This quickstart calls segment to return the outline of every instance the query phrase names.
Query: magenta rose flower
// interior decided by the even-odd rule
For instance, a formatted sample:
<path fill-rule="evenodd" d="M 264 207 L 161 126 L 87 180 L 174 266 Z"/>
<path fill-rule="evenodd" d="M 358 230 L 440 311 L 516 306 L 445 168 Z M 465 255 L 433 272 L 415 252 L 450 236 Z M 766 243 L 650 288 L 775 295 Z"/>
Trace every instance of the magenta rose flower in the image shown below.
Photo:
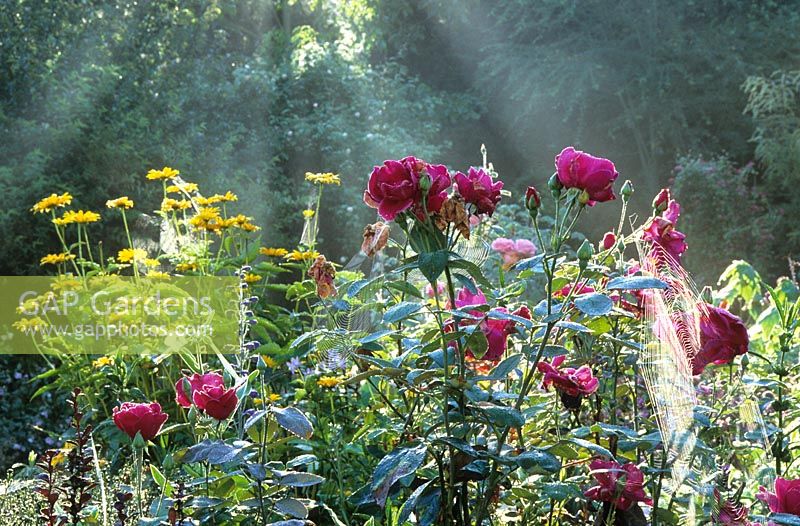
<path fill-rule="evenodd" d="M 559 394 L 562 401 L 568 409 L 579 409 L 583 397 L 596 392 L 599 386 L 599 382 L 588 366 L 584 365 L 578 368 L 568 367 L 561 367 L 565 359 L 565 355 L 554 357 L 551 363 L 540 361 L 537 365 L 537 369 L 544 374 L 542 386 L 545 390 L 552 385 Z"/>
<path fill-rule="evenodd" d="M 474 205 L 476 214 L 487 214 L 491 216 L 495 210 L 501 198 L 501 190 L 503 187 L 503 182 L 494 180 L 491 175 L 481 168 L 470 167 L 466 175 L 461 172 L 457 172 L 454 176 L 457 186 L 459 194 L 463 197 L 465 202 Z"/>
<path fill-rule="evenodd" d="M 178 380 L 175 385 L 176 397 L 176 401 L 182 408 L 188 408 L 191 406 L 193 393 L 206 387 L 224 386 L 224 381 L 223 376 L 216 372 L 208 372 L 210 373 L 199 374 L 195 373 L 188 377 L 183 377 Z M 186 393 L 184 387 L 186 381 L 189 385 L 189 393 Z"/>
<path fill-rule="evenodd" d="M 367 205 L 377 209 L 379 214 L 386 220 L 394 220 L 398 214 L 411 209 L 420 220 L 424 220 L 426 207 L 429 213 L 439 212 L 447 196 L 446 190 L 452 185 L 449 173 L 444 165 L 432 165 L 413 157 L 407 157 L 401 160 L 387 160 L 380 166 L 375 166 L 369 178 L 367 189 L 364 194 L 364 200 Z M 423 207 L 423 192 L 419 183 L 424 171 L 430 178 L 430 187 L 426 202 Z"/>
<path fill-rule="evenodd" d="M 774 493 L 770 492 L 761 486 L 756 496 L 757 498 L 765 503 L 773 513 L 783 513 L 800 516 L 800 479 L 790 480 L 778 477 L 775 482 L 774 487 Z"/>
<path fill-rule="evenodd" d="M 737 503 L 730 500 L 723 500 L 718 490 L 714 489 L 714 494 L 717 501 L 718 511 L 715 515 L 715 524 L 719 524 L 725 526 L 751 526 L 754 524 L 749 521 L 749 508 L 740 503 Z"/>
<path fill-rule="evenodd" d="M 563 287 L 557 291 L 554 292 L 554 296 L 562 297 L 564 298 L 568 297 L 573 288 L 575 289 L 573 296 L 595 292 L 595 290 L 592 286 L 586 285 L 582 285 L 575 287 L 571 284 L 568 284 Z"/>
<path fill-rule="evenodd" d="M 749 344 L 749 336 L 747 330 L 741 319 L 722 308 L 711 305 L 706 305 L 701 312 L 700 321 L 700 351 L 692 358 L 693 375 L 701 374 L 708 364 L 724 364 L 729 363 L 738 355 L 742 355 L 747 352 Z"/>
<path fill-rule="evenodd" d="M 200 390 L 193 391 L 193 403 L 200 409 L 205 411 L 208 415 L 217 420 L 225 420 L 233 413 L 238 404 L 238 398 L 234 388 L 227 389 L 223 386 L 205 386 Z"/>
<path fill-rule="evenodd" d="M 611 502 L 620 510 L 627 510 L 637 502 L 643 502 L 652 506 L 652 499 L 648 498 L 643 489 L 644 479 L 642 471 L 632 463 L 621 465 L 615 461 L 596 459 L 589 464 L 592 474 L 598 484 L 588 489 L 584 494 L 589 499 L 602 502 Z"/>
<path fill-rule="evenodd" d="M 618 175 L 614 163 L 607 159 L 595 157 L 572 147 L 568 147 L 555 157 L 558 181 L 566 188 L 576 188 L 586 191 L 589 197 L 588 205 L 592 206 L 597 202 L 605 202 L 616 198 L 612 186 Z"/>
<path fill-rule="evenodd" d="M 481 359 L 495 362 L 501 359 L 507 348 L 507 339 L 516 330 L 516 323 L 512 320 L 487 319 L 481 321 L 479 327 L 486 337 L 488 344 L 487 350 Z M 487 304 L 485 296 L 478 288 L 474 294 L 466 289 L 461 289 L 456 299 L 456 307 L 462 309 L 467 307 Z M 522 306 L 512 312 L 513 315 L 530 320 L 532 315 L 526 306 Z M 468 311 L 475 316 L 484 315 L 479 311 Z M 465 353 L 469 357 L 474 357 L 473 353 L 468 348 Z M 498 307 L 497 311 L 508 313 L 507 309 Z M 472 325 L 467 321 L 462 321 L 460 325 Z"/>
<path fill-rule="evenodd" d="M 161 410 L 160 404 L 156 403 L 142 403 L 124 402 L 118 407 L 113 408 L 113 421 L 117 427 L 128 435 L 132 440 L 138 432 L 146 440 L 151 440 L 157 435 L 168 418 L 168 415 Z"/>
<path fill-rule="evenodd" d="M 670 200 L 662 215 L 654 218 L 644 231 L 642 238 L 652 246 L 648 255 L 658 263 L 680 263 L 681 256 L 687 250 L 688 246 L 685 242 L 685 234 L 676 230 L 675 226 L 680 214 L 680 206 L 676 201 Z"/>

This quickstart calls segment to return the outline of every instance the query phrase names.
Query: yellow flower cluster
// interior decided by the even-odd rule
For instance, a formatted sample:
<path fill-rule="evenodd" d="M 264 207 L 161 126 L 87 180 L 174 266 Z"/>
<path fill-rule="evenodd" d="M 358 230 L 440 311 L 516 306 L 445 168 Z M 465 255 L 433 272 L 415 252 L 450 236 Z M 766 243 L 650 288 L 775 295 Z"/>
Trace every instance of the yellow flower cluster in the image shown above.
<path fill-rule="evenodd" d="M 198 184 L 189 182 L 183 182 L 185 183 L 174 185 L 170 185 L 166 187 L 166 193 L 193 193 L 198 191 Z"/>
<path fill-rule="evenodd" d="M 108 200 L 106 203 L 107 208 L 114 208 L 129 209 L 134 207 L 134 203 L 128 196 L 123 196 L 112 200 Z"/>
<path fill-rule="evenodd" d="M 192 226 L 199 230 L 203 229 L 209 231 L 219 231 L 223 226 L 223 220 L 220 215 L 220 210 L 216 207 L 204 207 L 199 210 L 196 215 L 191 218 L 189 222 Z"/>
<path fill-rule="evenodd" d="M 224 195 L 216 194 L 212 196 L 208 197 L 197 197 L 196 200 L 200 206 L 207 206 L 218 203 L 223 202 L 233 202 L 238 201 L 238 196 L 234 194 L 230 191 L 227 191 Z"/>
<path fill-rule="evenodd" d="M 328 185 L 340 185 L 341 181 L 339 175 L 330 172 L 324 173 L 318 173 L 306 172 L 305 176 L 305 180 L 309 181 L 315 184 Z"/>
<path fill-rule="evenodd" d="M 250 222 L 252 218 L 246 216 L 242 214 L 237 215 L 232 217 L 225 220 L 226 226 L 236 227 L 248 232 L 254 232 L 260 230 L 260 227 L 255 225 Z"/>
<path fill-rule="evenodd" d="M 67 192 L 60 195 L 54 193 L 38 201 L 31 209 L 35 213 L 46 213 L 58 207 L 63 207 L 71 204 L 73 197 Z"/>
<path fill-rule="evenodd" d="M 13 323 L 12 326 L 19 331 L 24 333 L 31 332 L 35 332 L 38 328 L 47 325 L 41 318 L 37 317 L 33 317 L 31 318 L 24 318 Z"/>
<path fill-rule="evenodd" d="M 197 263 L 193 262 L 183 262 L 177 264 L 175 268 L 177 272 L 197 271 L 198 267 Z"/>
<path fill-rule="evenodd" d="M 292 261 L 303 261 L 314 260 L 320 255 L 319 252 L 312 250 L 301 251 L 299 250 L 293 250 L 293 251 L 285 255 L 285 259 Z"/>
<path fill-rule="evenodd" d="M 321 376 L 317 381 L 317 386 L 325 388 L 331 388 L 335 387 L 341 383 L 341 381 L 339 378 L 328 376 Z"/>
<path fill-rule="evenodd" d="M 70 260 L 75 259 L 75 255 L 68 253 L 59 253 L 55 254 L 48 254 L 40 259 L 40 265 L 44 265 L 49 264 L 55 265 L 64 263 Z"/>
<path fill-rule="evenodd" d="M 160 279 L 164 280 L 170 278 L 169 274 L 161 271 L 151 270 L 150 270 L 146 273 L 146 277 L 156 279 Z"/>
<path fill-rule="evenodd" d="M 138 248 L 134 249 L 126 248 L 119 251 L 117 257 L 117 261 L 121 263 L 128 263 L 134 261 L 143 261 L 147 259 L 147 253 L 144 249 Z"/>
<path fill-rule="evenodd" d="M 82 224 L 94 223 L 100 220 L 101 216 L 96 212 L 80 210 L 76 211 L 69 210 L 64 213 L 61 218 L 54 218 L 52 222 L 59 226 L 63 226 L 75 223 Z"/>
<path fill-rule="evenodd" d="M 146 175 L 148 180 L 161 180 L 172 179 L 181 173 L 180 172 L 169 167 L 165 167 L 160 170 L 150 169 Z"/>
<path fill-rule="evenodd" d="M 255 283 L 262 280 L 262 277 L 259 275 L 251 273 L 247 273 L 244 277 L 244 281 L 247 283 Z"/>
<path fill-rule="evenodd" d="M 288 250 L 284 248 L 266 247 L 262 247 L 259 249 L 259 253 L 265 256 L 270 257 L 283 257 L 288 254 Z"/>
<path fill-rule="evenodd" d="M 192 204 L 191 201 L 185 200 L 178 200 L 170 198 L 165 198 L 162 202 L 161 207 L 161 211 L 166 212 L 180 210 L 185 210 L 190 208 Z"/>
<path fill-rule="evenodd" d="M 105 366 L 110 366 L 114 364 L 114 361 L 113 357 L 107 356 L 102 356 L 92 362 L 93 367 L 98 369 Z"/>

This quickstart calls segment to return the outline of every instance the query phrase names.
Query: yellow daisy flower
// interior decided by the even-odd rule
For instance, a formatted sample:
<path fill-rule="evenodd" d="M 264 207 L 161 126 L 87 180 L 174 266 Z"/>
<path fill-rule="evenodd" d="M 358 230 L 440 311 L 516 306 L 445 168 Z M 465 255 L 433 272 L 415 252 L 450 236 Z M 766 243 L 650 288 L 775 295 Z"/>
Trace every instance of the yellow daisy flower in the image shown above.
<path fill-rule="evenodd" d="M 143 249 L 138 248 L 134 249 L 126 248 L 119 251 L 117 257 L 117 261 L 121 263 L 128 263 L 134 261 L 144 261 L 147 257 L 147 252 Z"/>
<path fill-rule="evenodd" d="M 196 262 L 183 262 L 176 265 L 176 271 L 180 272 L 195 271 L 199 268 Z"/>
<path fill-rule="evenodd" d="M 247 273 L 244 278 L 245 283 L 255 283 L 263 279 L 260 275 L 259 275 L 251 273 Z"/>
<path fill-rule="evenodd" d="M 340 175 L 328 172 L 326 173 L 318 173 L 306 172 L 305 179 L 315 184 L 330 185 L 334 184 L 339 185 L 341 184 Z"/>
<path fill-rule="evenodd" d="M 197 192 L 199 188 L 196 183 L 184 182 L 185 183 L 175 185 L 171 185 L 167 186 L 166 191 L 168 193 L 192 193 Z"/>
<path fill-rule="evenodd" d="M 170 277 L 167 273 L 160 271 L 153 270 L 149 270 L 146 275 L 146 277 L 156 279 L 167 279 Z"/>
<path fill-rule="evenodd" d="M 99 213 L 81 210 L 75 211 L 69 210 L 64 213 L 61 218 L 57 218 L 53 221 L 58 225 L 62 226 L 74 223 L 84 224 L 93 223 L 99 221 L 101 217 Z"/>
<path fill-rule="evenodd" d="M 129 209 L 134 207 L 134 203 L 131 199 L 126 196 L 123 196 L 112 200 L 108 200 L 106 203 L 107 208 L 116 208 Z"/>
<path fill-rule="evenodd" d="M 161 211 L 166 212 L 178 210 L 185 210 L 191 208 L 191 202 L 187 200 L 178 200 L 170 198 L 165 198 L 162 202 L 161 207 Z"/>
<path fill-rule="evenodd" d="M 92 362 L 93 367 L 98 369 L 104 366 L 109 366 L 114 364 L 114 360 L 113 357 L 107 356 L 102 356 Z"/>
<path fill-rule="evenodd" d="M 40 259 L 40 265 L 44 265 L 49 264 L 55 265 L 63 263 L 70 260 L 75 259 L 75 255 L 67 253 L 59 253 L 55 254 L 48 254 Z"/>
<path fill-rule="evenodd" d="M 284 248 L 268 247 L 262 247 L 259 249 L 259 253 L 265 256 L 270 257 L 283 257 L 288 254 L 288 250 Z"/>
<path fill-rule="evenodd" d="M 160 263 L 157 259 L 151 258 L 146 258 L 144 261 L 145 266 L 152 268 L 159 267 Z"/>
<path fill-rule="evenodd" d="M 275 368 L 278 366 L 278 362 L 273 358 L 272 357 L 267 355 L 263 355 L 262 358 L 266 365 L 271 368 Z"/>
<path fill-rule="evenodd" d="M 65 193 L 58 195 L 54 193 L 38 201 L 31 209 L 35 213 L 43 213 L 48 212 L 55 208 L 70 205 L 73 198 L 67 191 Z"/>
<path fill-rule="evenodd" d="M 293 250 L 293 251 L 285 255 L 284 258 L 293 261 L 304 261 L 316 259 L 320 255 L 319 252 L 312 250 L 303 251 L 297 250 Z"/>
<path fill-rule="evenodd" d="M 315 215 L 315 211 L 311 209 L 304 209 L 302 213 L 304 218 L 309 219 L 307 218 L 311 218 Z"/>
<path fill-rule="evenodd" d="M 281 396 L 279 394 L 275 393 L 271 393 L 269 396 L 269 400 L 272 404 L 281 400 Z"/>
<path fill-rule="evenodd" d="M 161 170 L 157 170 L 153 169 L 149 170 L 146 176 L 148 180 L 157 180 L 172 179 L 181 173 L 180 172 L 169 167 L 165 167 Z"/>
<path fill-rule="evenodd" d="M 328 376 L 321 376 L 317 381 L 317 386 L 325 388 L 332 388 L 337 386 L 341 382 L 339 378 Z"/>

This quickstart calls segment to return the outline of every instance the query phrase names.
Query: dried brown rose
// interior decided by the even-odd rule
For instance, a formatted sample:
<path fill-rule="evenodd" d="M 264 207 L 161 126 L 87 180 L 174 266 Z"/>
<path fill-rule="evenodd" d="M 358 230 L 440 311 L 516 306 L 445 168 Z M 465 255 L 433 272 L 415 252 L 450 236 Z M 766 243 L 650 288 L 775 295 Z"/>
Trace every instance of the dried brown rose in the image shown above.
<path fill-rule="evenodd" d="M 336 295 L 337 291 L 334 284 L 334 279 L 336 275 L 336 271 L 332 263 L 328 262 L 324 255 L 320 255 L 315 260 L 307 274 L 315 281 L 316 285 L 317 295 L 323 299 Z"/>
<path fill-rule="evenodd" d="M 361 249 L 368 257 L 372 257 L 383 249 L 386 245 L 388 241 L 390 230 L 389 225 L 382 222 L 378 222 L 366 226 L 363 233 L 363 241 Z"/>
<path fill-rule="evenodd" d="M 452 223 L 457 230 L 468 240 L 470 236 L 469 219 L 469 215 L 466 209 L 465 202 L 461 196 L 456 194 L 443 203 L 440 211 L 434 217 L 435 223 L 437 228 L 442 231 L 446 229 L 448 224 Z"/>

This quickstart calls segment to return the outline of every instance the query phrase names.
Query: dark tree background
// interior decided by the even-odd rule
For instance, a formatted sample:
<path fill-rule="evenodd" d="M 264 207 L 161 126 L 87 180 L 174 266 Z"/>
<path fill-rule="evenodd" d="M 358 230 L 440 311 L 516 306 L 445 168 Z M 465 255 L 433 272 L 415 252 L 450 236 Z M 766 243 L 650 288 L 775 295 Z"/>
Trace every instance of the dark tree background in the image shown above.
<path fill-rule="evenodd" d="M 0 273 L 38 273 L 38 257 L 56 247 L 45 218 L 32 218 L 27 209 L 40 197 L 55 191 L 71 191 L 78 207 L 100 210 L 107 198 L 128 193 L 145 213 L 159 206 L 154 187 L 141 184 L 148 168 L 171 165 L 212 193 L 229 189 L 239 194 L 242 207 L 262 225 L 264 244 L 292 246 L 296 241 L 307 196 L 300 188 L 305 170 L 340 172 L 345 185 L 326 195 L 326 212 L 337 218 L 323 223 L 323 249 L 336 259 L 355 253 L 361 226 L 371 215 L 358 203 L 370 167 L 384 159 L 412 154 L 459 168 L 479 163 L 481 142 L 516 198 L 525 184 L 545 184 L 556 152 L 569 143 L 615 161 L 622 176 L 636 182 L 635 210 L 645 214 L 653 193 L 676 177 L 679 195 L 686 201 L 683 228 L 692 234 L 687 261 L 701 281 L 713 280 L 732 257 L 751 259 L 769 275 L 785 272 L 787 258 L 800 252 L 796 231 L 797 100 L 798 2 L 681 1 L 431 0 L 268 0 L 143 2 L 11 0 L 0 3 L 0 232 L 4 245 Z M 594 239 L 613 221 L 611 207 L 600 207 L 582 228 Z M 111 219 L 101 227 L 112 244 L 122 230 Z M 712 171 L 695 169 L 704 161 L 716 165 Z M 676 163 L 692 169 L 675 172 Z"/>

